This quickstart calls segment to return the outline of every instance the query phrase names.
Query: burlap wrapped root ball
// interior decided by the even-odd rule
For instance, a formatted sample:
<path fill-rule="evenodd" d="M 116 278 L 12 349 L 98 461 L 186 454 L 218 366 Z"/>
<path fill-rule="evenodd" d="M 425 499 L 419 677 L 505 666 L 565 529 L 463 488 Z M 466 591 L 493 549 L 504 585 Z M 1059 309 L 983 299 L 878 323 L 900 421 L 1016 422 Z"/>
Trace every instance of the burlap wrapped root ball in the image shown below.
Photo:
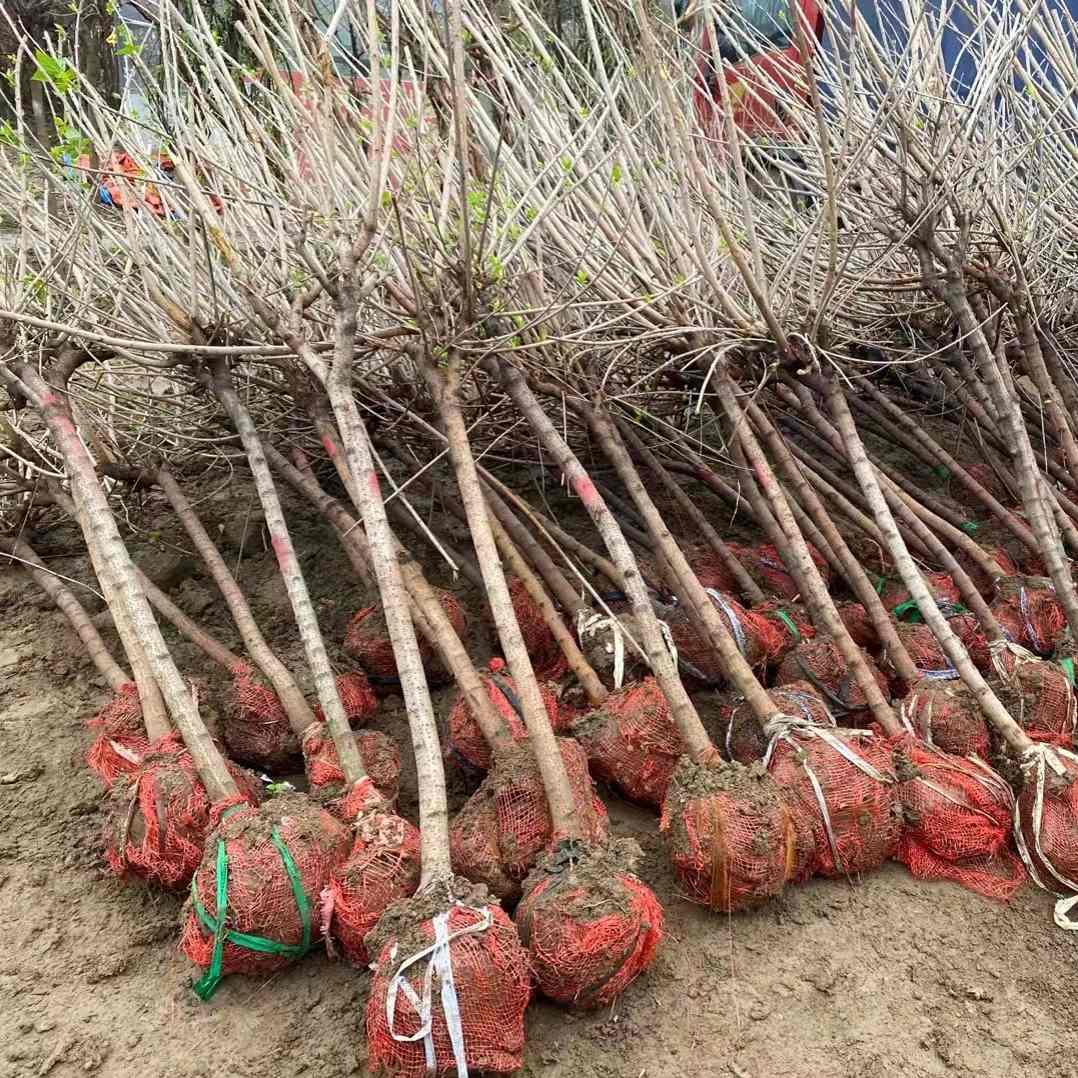
<path fill-rule="evenodd" d="M 123 685 L 92 719 L 87 720 L 87 728 L 95 732 L 95 736 L 85 756 L 87 765 L 108 789 L 122 775 L 130 774 L 138 768 L 150 744 L 143 724 L 141 704 L 135 683 L 130 682 Z"/>
<path fill-rule="evenodd" d="M 362 813 L 354 824 L 355 838 L 347 858 L 333 870 L 323 898 L 322 919 L 330 939 L 340 946 L 346 959 L 358 968 L 366 966 L 370 957 L 364 940 L 391 902 L 413 895 L 421 878 L 419 830 L 401 817 L 380 811 Z"/>
<path fill-rule="evenodd" d="M 1008 639 L 1043 657 L 1051 655 L 1061 640 L 1067 627 L 1066 615 L 1055 593 L 1054 586 L 1049 578 L 1029 576 L 1004 577 L 997 584 L 997 597 L 992 606 L 992 611 Z"/>
<path fill-rule="evenodd" d="M 746 608 L 729 595 L 713 592 L 710 597 L 727 631 L 750 666 L 760 671 L 783 649 L 783 630 L 762 614 Z M 683 607 L 670 608 L 665 618 L 683 670 L 683 676 L 706 685 L 718 685 L 725 681 L 725 672 L 716 649 Z"/>
<path fill-rule="evenodd" d="M 525 881 L 524 894 L 514 916 L 523 945 L 527 948 L 539 990 L 549 998 L 572 1007 L 591 1009 L 608 1006 L 652 963 L 663 935 L 663 910 L 655 894 L 634 873 L 640 850 L 632 840 L 616 840 L 599 847 L 568 843 L 541 859 Z"/>
<path fill-rule="evenodd" d="M 950 754 L 965 756 L 972 754 L 987 759 L 990 745 L 989 730 L 974 693 L 959 679 L 925 678 L 912 686 L 909 693 L 901 702 L 899 712 L 905 726 L 930 746 Z"/>
<path fill-rule="evenodd" d="M 524 1014 L 532 994 L 530 963 L 512 921 L 481 887 L 462 892 L 459 880 L 450 889 L 442 885 L 391 905 L 368 938 L 369 951 L 375 958 L 365 1018 L 369 1070 L 407 1078 L 460 1074 L 462 1062 L 470 1073 L 512 1074 L 523 1066 Z M 451 981 L 464 1059 L 456 1059 L 441 986 Z M 435 984 L 429 1016 L 418 1013 L 413 999 L 423 999 L 425 981 L 432 963 Z M 429 1037 L 417 1036 L 429 1020 Z M 433 1068 L 427 1065 L 427 1047 L 433 1052 Z"/>
<path fill-rule="evenodd" d="M 295 770 L 300 757 L 300 743 L 290 724 L 287 713 L 275 692 L 249 666 L 241 666 L 232 671 L 232 685 L 221 722 L 221 735 L 230 755 L 240 762 L 274 774 L 286 774 Z"/>
<path fill-rule="evenodd" d="M 830 637 L 821 636 L 803 642 L 790 652 L 778 668 L 775 679 L 776 686 L 807 680 L 824 699 L 838 722 L 844 725 L 855 726 L 871 721 L 871 712 L 864 692 L 839 649 Z M 886 701 L 890 695 L 889 680 L 867 655 L 865 660 Z"/>
<path fill-rule="evenodd" d="M 786 567 L 778 550 L 771 544 L 762 544 L 752 547 L 735 544 L 728 544 L 754 580 L 765 594 L 784 599 L 793 599 L 797 597 L 800 589 Z M 825 557 L 812 544 L 806 544 L 810 555 L 826 586 L 830 585 L 831 569 Z"/>
<path fill-rule="evenodd" d="M 383 611 L 380 606 L 369 606 L 358 611 L 353 617 L 348 627 L 343 645 L 346 652 L 359 663 L 376 692 L 393 692 L 399 684 L 399 680 L 395 657 Z M 450 592 L 434 588 L 437 597 L 458 636 L 463 640 L 467 640 L 468 630 L 467 617 L 458 599 Z M 424 637 L 419 636 L 419 647 L 428 682 L 432 685 L 441 685 L 450 679 L 439 656 Z"/>
<path fill-rule="evenodd" d="M 806 610 L 802 605 L 789 600 L 772 598 L 751 608 L 752 613 L 765 619 L 775 631 L 774 636 L 766 638 L 767 650 L 766 660 L 769 666 L 780 663 L 790 651 L 803 640 L 812 639 L 818 634 Z"/>
<path fill-rule="evenodd" d="M 901 822 L 889 741 L 870 734 L 815 729 L 794 731 L 777 740 L 767 767 L 798 821 L 809 824 L 816 852 L 810 867 L 815 874 L 827 876 L 854 876 L 876 869 L 894 854 L 900 836 Z"/>
<path fill-rule="evenodd" d="M 105 838 L 105 856 L 111 871 L 119 877 L 134 876 L 168 889 L 183 887 L 190 881 L 201 860 L 207 834 L 213 825 L 213 806 L 197 772 L 194 761 L 178 735 L 172 733 L 150 745 L 137 769 L 112 784 Z M 238 787 L 243 801 L 257 807 L 262 797 L 261 786 L 254 776 L 229 762 L 227 766 Z"/>
<path fill-rule="evenodd" d="M 454 872 L 474 882 L 483 884 L 500 899 L 514 899 L 520 895 L 521 884 L 542 851 L 563 836 L 555 836 L 546 793 L 535 757 L 528 746 L 512 746 L 498 753 L 486 778 L 454 819 L 450 832 L 450 845 Z M 585 841 L 599 845 L 607 839 L 609 822 L 605 807 L 594 792 L 583 750 L 574 740 L 558 738 L 558 746 L 568 774 L 576 815 Z"/>
<path fill-rule="evenodd" d="M 977 762 L 927 747 L 910 735 L 894 748 L 899 802 L 902 808 L 904 825 L 895 857 L 918 879 L 949 880 L 988 897 L 1007 901 L 1017 890 L 1025 879 L 1021 864 L 1010 850 L 1014 797 L 1011 787 L 983 761 Z"/>
<path fill-rule="evenodd" d="M 1008 648 L 997 653 L 993 659 L 994 676 L 989 681 L 1008 711 L 1032 740 L 1069 748 L 1073 744 L 1078 716 L 1078 707 L 1073 686 L 1063 668 L 1054 662 L 1033 657 L 1028 653 L 1016 652 Z"/>
<path fill-rule="evenodd" d="M 1063 896 L 1078 890 L 1078 756 L 1067 750 L 1038 746 L 1022 760 L 1022 788 L 1018 796 L 1015 818 L 1015 839 L 1024 863 L 1035 883 L 1049 891 Z"/>
<path fill-rule="evenodd" d="M 771 740 L 771 735 L 745 700 L 739 696 L 723 732 L 722 746 L 728 759 L 744 764 L 765 759 Z M 771 700 L 781 713 L 819 725 L 834 727 L 835 721 L 820 693 L 808 681 L 796 681 L 768 690 Z"/>
<path fill-rule="evenodd" d="M 946 614 L 954 611 L 954 608 L 960 605 L 960 593 L 952 577 L 947 572 L 931 572 L 923 574 L 924 581 L 937 606 Z M 911 593 L 901 579 L 885 580 L 880 589 L 880 596 L 884 606 L 898 616 L 905 616 L 913 610 L 911 604 Z"/>
<path fill-rule="evenodd" d="M 855 643 L 864 650 L 875 651 L 880 647 L 880 640 L 877 631 L 867 610 L 861 603 L 852 601 L 835 603 L 839 617 Z"/>
<path fill-rule="evenodd" d="M 336 745 L 327 726 L 322 723 L 315 723 L 304 732 L 303 747 L 305 769 L 312 799 L 339 817 L 338 801 L 346 791 L 346 782 L 340 763 Z M 378 730 L 360 730 L 352 734 L 365 770 L 387 806 L 395 805 L 399 792 L 401 764 L 399 747 L 393 738 Z"/>
<path fill-rule="evenodd" d="M 352 842 L 349 829 L 302 794 L 284 794 L 271 799 L 258 810 L 241 808 L 224 813 L 216 830 L 207 839 L 205 853 L 191 883 L 191 896 L 186 907 L 181 947 L 189 960 L 206 972 L 195 988 L 204 998 L 213 992 L 220 977 L 230 974 L 269 975 L 299 958 L 320 938 L 319 901 L 334 868 L 348 855 Z M 249 937 L 259 941 L 257 947 L 248 946 Z"/>
<path fill-rule="evenodd" d="M 464 694 L 459 692 L 449 712 L 446 755 L 468 771 L 483 773 L 490 768 L 491 750 L 474 717 Z M 490 661 L 488 674 L 480 675 L 490 700 L 514 740 L 523 743 L 527 738 L 527 732 L 522 716 L 522 707 L 515 683 L 508 673 L 503 660 L 496 658 Z M 540 691 L 550 723 L 555 732 L 560 732 L 562 725 L 559 700 L 549 685 L 541 683 Z"/>
<path fill-rule="evenodd" d="M 714 911 L 733 912 L 753 907 L 780 895 L 788 883 L 805 877 L 813 856 L 812 833 L 791 809 L 761 763 L 745 766 L 720 760 L 701 764 L 685 756 L 678 764 L 665 799 L 660 824 L 676 872 L 689 899 Z"/>
<path fill-rule="evenodd" d="M 614 786 L 627 799 L 660 809 L 673 771 L 684 750 L 681 736 L 671 716 L 667 702 L 654 678 L 649 677 L 611 694 L 600 707 L 574 722 L 571 728 L 573 736 L 585 750 L 592 773 L 596 779 Z"/>

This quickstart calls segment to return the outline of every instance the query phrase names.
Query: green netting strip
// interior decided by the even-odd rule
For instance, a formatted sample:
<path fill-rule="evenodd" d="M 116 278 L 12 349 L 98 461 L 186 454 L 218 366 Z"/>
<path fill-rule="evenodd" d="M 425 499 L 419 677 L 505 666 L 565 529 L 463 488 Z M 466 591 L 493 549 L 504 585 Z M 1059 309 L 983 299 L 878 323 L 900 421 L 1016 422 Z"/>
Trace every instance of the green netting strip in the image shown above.
<path fill-rule="evenodd" d="M 216 919 L 210 916 L 199 899 L 196 881 L 192 881 L 192 903 L 197 916 L 204 927 L 213 932 L 214 946 L 210 966 L 192 989 L 203 1002 L 213 996 L 222 978 L 224 943 L 230 942 L 239 947 L 255 952 L 292 958 L 300 957 L 310 949 L 311 925 L 310 908 L 297 867 L 286 845 L 274 827 L 270 838 L 281 858 L 303 926 L 302 942 L 298 944 L 286 944 L 226 928 L 228 891 L 228 858 L 225 841 L 218 837 L 216 868 Z"/>
<path fill-rule="evenodd" d="M 887 578 L 882 575 L 875 576 L 874 585 L 874 589 L 878 594 L 882 594 L 887 582 Z"/>
<path fill-rule="evenodd" d="M 801 634 L 795 623 L 785 611 L 780 610 L 776 610 L 776 615 L 786 626 L 790 631 L 794 639 L 795 643 L 800 643 L 802 638 Z"/>
<path fill-rule="evenodd" d="M 963 531 L 972 536 L 979 530 L 979 523 L 972 521 L 965 521 L 960 526 Z"/>
<path fill-rule="evenodd" d="M 910 616 L 906 619 L 909 623 L 916 624 L 923 622 L 923 617 L 915 599 L 911 598 L 899 604 L 892 610 L 892 614 L 901 621 L 906 614 Z M 968 612 L 966 607 L 960 603 L 939 603 L 941 612 L 947 619 Z"/>
<path fill-rule="evenodd" d="M 1064 671 L 1071 685 L 1075 686 L 1075 670 L 1074 659 L 1070 658 L 1066 658 L 1060 661 L 1060 665 Z"/>

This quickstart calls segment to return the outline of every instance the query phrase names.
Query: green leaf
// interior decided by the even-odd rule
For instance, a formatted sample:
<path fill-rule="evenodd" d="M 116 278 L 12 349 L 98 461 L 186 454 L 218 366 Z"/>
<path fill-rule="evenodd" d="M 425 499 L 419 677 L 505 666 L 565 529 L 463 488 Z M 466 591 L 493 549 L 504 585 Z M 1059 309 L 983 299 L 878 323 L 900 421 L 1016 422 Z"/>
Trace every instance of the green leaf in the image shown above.
<path fill-rule="evenodd" d="M 18 136 L 15 130 L 9 122 L 5 122 L 0 127 L 0 144 L 16 147 L 19 145 L 19 141 Z"/>
<path fill-rule="evenodd" d="M 75 86 L 78 78 L 77 72 L 65 58 L 52 56 L 39 49 L 34 52 L 35 71 L 31 77 L 32 81 L 46 84 L 50 86 L 59 94 L 65 94 Z"/>

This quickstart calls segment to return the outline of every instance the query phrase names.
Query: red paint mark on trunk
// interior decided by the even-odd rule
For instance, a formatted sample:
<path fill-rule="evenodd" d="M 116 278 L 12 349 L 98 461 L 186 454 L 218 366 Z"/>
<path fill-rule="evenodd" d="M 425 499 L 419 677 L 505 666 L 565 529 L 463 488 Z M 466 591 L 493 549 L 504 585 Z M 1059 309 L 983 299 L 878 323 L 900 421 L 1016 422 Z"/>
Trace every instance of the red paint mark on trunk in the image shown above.
<path fill-rule="evenodd" d="M 271 539 L 271 543 L 280 566 L 284 569 L 291 566 L 292 560 L 292 552 L 291 545 L 287 539 L 282 537 L 274 536 Z"/>
<path fill-rule="evenodd" d="M 50 391 L 47 391 L 41 395 L 41 402 L 43 407 L 51 407 L 59 404 L 59 399 L 55 394 Z"/>
<path fill-rule="evenodd" d="M 602 502 L 594 484 L 586 474 L 573 480 L 573 487 L 583 504 L 588 508 L 597 508 L 601 506 Z"/>
<path fill-rule="evenodd" d="M 331 459 L 335 459 L 339 453 L 334 439 L 327 434 L 322 436 L 322 444 L 328 455 Z"/>
<path fill-rule="evenodd" d="M 368 485 L 371 492 L 374 496 L 380 498 L 380 484 L 377 472 L 372 469 L 368 474 Z"/>

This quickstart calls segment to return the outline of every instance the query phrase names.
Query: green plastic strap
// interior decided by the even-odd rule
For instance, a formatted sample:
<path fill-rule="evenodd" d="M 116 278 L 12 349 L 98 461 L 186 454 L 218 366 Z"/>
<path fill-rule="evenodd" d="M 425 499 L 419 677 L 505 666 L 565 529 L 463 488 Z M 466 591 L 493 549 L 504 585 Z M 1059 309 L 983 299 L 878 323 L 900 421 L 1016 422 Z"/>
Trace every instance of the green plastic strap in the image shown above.
<path fill-rule="evenodd" d="M 887 582 L 887 578 L 881 574 L 875 577 L 874 585 L 874 589 L 878 594 L 882 594 Z"/>
<path fill-rule="evenodd" d="M 960 526 L 961 530 L 972 536 L 979 530 L 979 523 L 972 521 L 965 521 Z"/>
<path fill-rule="evenodd" d="M 933 470 L 935 475 L 944 480 L 948 480 L 951 474 L 950 471 L 946 466 L 938 465 Z"/>
<path fill-rule="evenodd" d="M 1071 685 L 1075 686 L 1075 670 L 1074 659 L 1070 658 L 1066 658 L 1060 661 L 1060 665 L 1064 671 Z"/>
<path fill-rule="evenodd" d="M 192 880 L 192 905 L 201 924 L 214 933 L 214 946 L 210 965 L 205 973 L 193 987 L 194 992 L 203 1001 L 210 999 L 215 992 L 222 978 L 223 950 L 226 942 L 254 952 L 293 958 L 300 957 L 311 948 L 311 925 L 310 908 L 298 870 L 288 848 L 274 827 L 270 840 L 278 851 L 287 874 L 295 903 L 303 925 L 302 943 L 288 944 L 226 928 L 228 884 L 228 857 L 224 839 L 218 839 L 217 855 L 216 918 L 211 918 L 198 897 L 196 880 Z"/>
<path fill-rule="evenodd" d="M 800 643 L 802 638 L 801 634 L 796 625 L 787 613 L 781 610 L 776 610 L 776 615 L 786 626 L 790 631 L 794 638 L 795 643 Z"/>
<path fill-rule="evenodd" d="M 906 613 L 910 614 L 909 622 L 914 623 L 918 623 L 922 620 L 922 616 L 916 600 L 911 598 L 899 604 L 893 608 L 892 613 L 897 619 L 901 620 Z"/>

